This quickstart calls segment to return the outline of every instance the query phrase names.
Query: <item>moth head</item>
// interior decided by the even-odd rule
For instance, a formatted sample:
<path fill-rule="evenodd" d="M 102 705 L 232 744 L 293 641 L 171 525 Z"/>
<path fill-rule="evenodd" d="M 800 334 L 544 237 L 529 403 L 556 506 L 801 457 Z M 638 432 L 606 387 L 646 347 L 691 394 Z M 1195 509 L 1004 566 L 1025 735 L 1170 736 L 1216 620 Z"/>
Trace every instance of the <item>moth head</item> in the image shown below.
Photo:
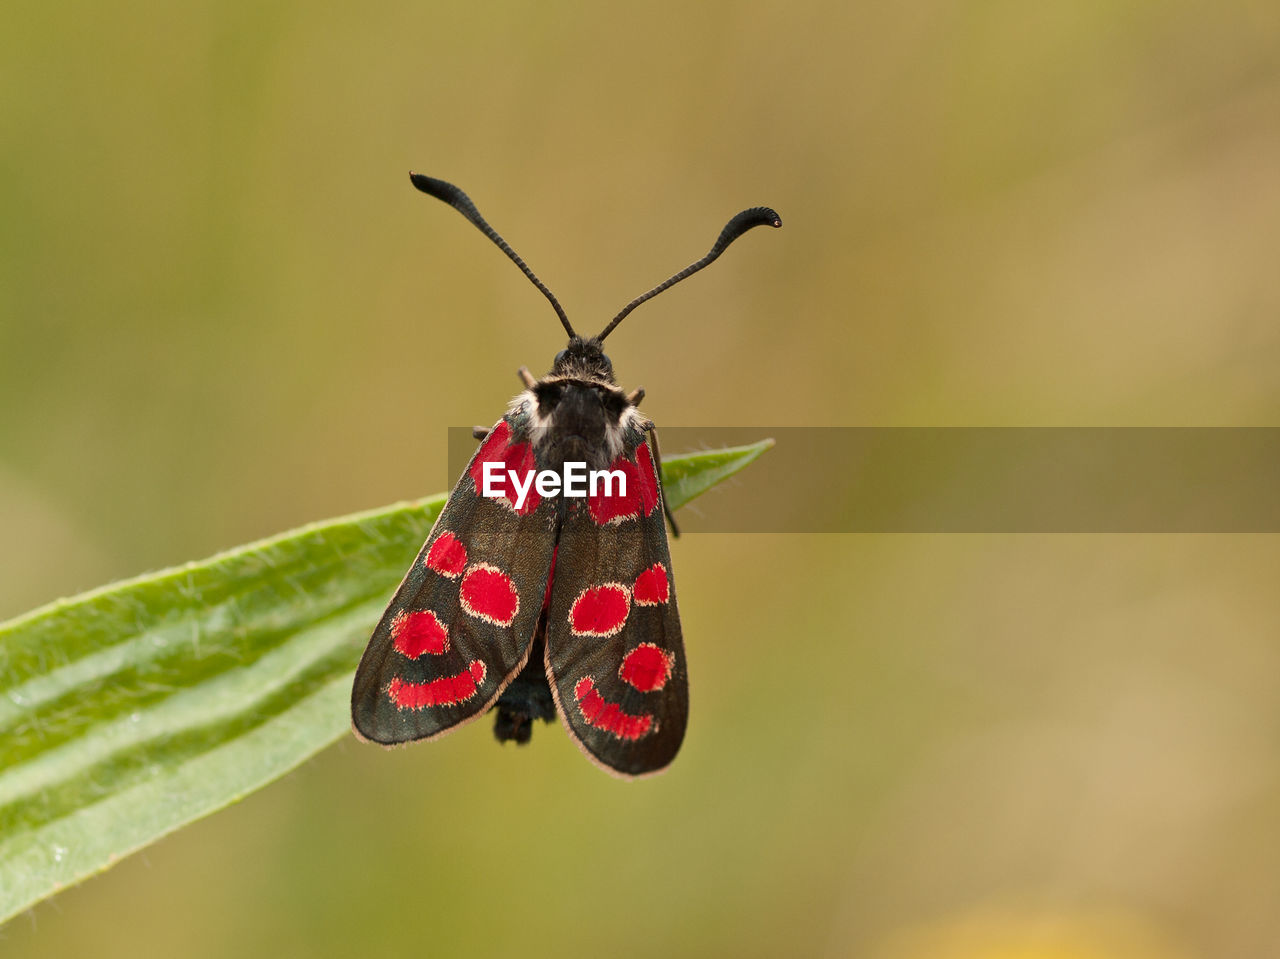
<path fill-rule="evenodd" d="M 558 377 L 568 377 L 589 381 L 600 381 L 611 384 L 614 380 L 612 364 L 609 358 L 603 351 L 600 341 L 596 338 L 588 339 L 573 335 L 566 347 L 556 354 L 549 376 Z"/>

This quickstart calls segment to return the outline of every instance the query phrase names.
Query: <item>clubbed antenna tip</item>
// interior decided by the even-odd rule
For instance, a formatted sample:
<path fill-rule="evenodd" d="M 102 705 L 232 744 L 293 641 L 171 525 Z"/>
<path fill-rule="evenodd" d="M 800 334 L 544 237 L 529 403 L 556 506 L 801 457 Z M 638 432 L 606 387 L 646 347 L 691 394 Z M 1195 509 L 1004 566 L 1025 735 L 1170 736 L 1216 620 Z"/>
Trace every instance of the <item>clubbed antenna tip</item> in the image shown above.
<path fill-rule="evenodd" d="M 766 225 L 779 229 L 782 224 L 780 216 L 769 207 L 755 207 L 741 212 L 734 216 L 723 229 L 709 252 L 703 257 L 672 276 L 662 283 L 628 303 L 609 323 L 597 337 L 601 342 L 631 312 L 641 304 L 704 268 L 720 256 L 728 246 L 744 233 L 757 226 Z"/>
<path fill-rule="evenodd" d="M 411 172 L 410 177 L 412 183 L 417 189 L 450 205 L 464 216 L 502 250 L 544 295 L 552 305 L 570 338 L 576 335 L 563 309 L 557 299 L 498 233 L 487 223 L 471 200 L 460 188 L 443 180 Z"/>

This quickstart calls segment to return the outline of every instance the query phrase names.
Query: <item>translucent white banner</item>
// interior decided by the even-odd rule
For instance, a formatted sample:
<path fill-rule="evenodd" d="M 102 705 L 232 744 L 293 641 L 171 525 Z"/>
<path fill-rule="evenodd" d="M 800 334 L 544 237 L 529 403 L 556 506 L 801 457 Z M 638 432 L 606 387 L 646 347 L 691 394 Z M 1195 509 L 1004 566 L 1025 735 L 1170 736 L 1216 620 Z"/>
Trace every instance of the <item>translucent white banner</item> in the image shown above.
<path fill-rule="evenodd" d="M 681 532 L 955 532 L 1280 533 L 1280 428 L 968 428 L 668 427 L 658 430 L 664 455 L 747 444 L 771 437 L 777 445 L 742 472 L 680 510 Z M 477 446 L 469 428 L 450 429 L 450 485 L 456 482 Z"/>

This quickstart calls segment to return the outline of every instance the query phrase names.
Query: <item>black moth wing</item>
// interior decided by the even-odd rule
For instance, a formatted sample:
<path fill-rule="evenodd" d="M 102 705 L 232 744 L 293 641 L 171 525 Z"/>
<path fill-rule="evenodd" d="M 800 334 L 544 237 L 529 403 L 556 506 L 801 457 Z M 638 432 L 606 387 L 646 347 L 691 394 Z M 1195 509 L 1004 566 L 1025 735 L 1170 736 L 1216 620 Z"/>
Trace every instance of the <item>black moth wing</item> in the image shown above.
<path fill-rule="evenodd" d="M 688 709 L 687 668 L 675 592 L 659 480 L 646 436 L 635 428 L 613 466 L 628 477 L 627 496 L 572 500 L 561 527 L 558 558 L 552 582 L 546 630 L 546 671 L 562 721 L 588 757 L 608 771 L 627 778 L 659 772 L 673 760 L 684 738 Z"/>
<path fill-rule="evenodd" d="M 481 486 L 485 461 L 524 472 L 534 464 L 523 415 L 509 414 L 490 431 L 452 492 L 423 547 L 377 625 L 358 668 L 352 691 L 353 728 L 359 737 L 387 745 L 432 738 L 486 712 L 527 661 L 544 600 L 554 549 L 557 512 L 555 500 L 540 500 L 533 491 L 518 510 L 514 491 L 503 500 L 482 497 Z"/>

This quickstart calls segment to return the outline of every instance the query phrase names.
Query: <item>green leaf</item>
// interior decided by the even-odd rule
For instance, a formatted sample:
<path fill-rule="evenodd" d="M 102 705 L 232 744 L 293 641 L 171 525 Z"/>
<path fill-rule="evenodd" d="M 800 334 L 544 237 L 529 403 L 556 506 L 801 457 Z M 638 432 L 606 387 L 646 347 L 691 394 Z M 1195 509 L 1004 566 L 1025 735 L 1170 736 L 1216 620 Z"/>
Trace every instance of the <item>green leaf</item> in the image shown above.
<path fill-rule="evenodd" d="M 108 586 L 75 598 L 61 600 L 0 626 L 0 920 L 111 864 L 132 851 L 265 785 L 348 732 L 351 677 L 373 626 L 446 501 L 444 495 L 315 524 L 194 563 Z M 673 510 L 756 458 L 773 443 L 768 440 L 750 446 L 669 457 L 663 466 L 664 491 Z"/>

